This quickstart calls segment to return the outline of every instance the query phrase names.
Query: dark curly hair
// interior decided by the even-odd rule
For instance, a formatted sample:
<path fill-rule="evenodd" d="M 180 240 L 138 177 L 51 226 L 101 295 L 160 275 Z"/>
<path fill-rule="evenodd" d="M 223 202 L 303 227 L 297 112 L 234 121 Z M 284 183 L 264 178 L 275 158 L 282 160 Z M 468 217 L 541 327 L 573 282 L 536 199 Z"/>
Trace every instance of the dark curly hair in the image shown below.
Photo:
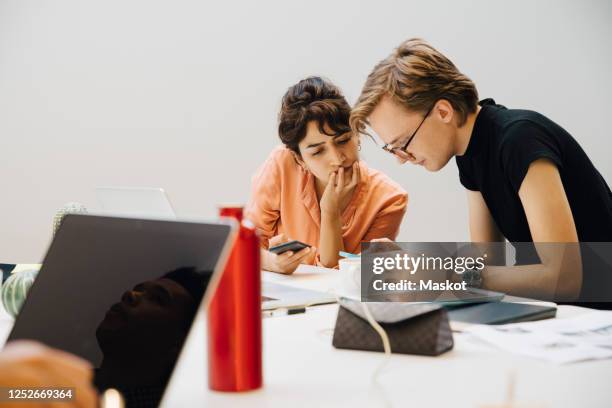
<path fill-rule="evenodd" d="M 319 77 L 313 76 L 302 80 L 289 88 L 283 97 L 279 118 L 278 132 L 281 140 L 285 146 L 299 155 L 299 143 L 305 138 L 307 126 L 310 121 L 316 121 L 320 132 L 331 137 L 339 136 L 351 131 L 349 124 L 351 108 L 339 88 L 334 85 L 329 81 Z"/>

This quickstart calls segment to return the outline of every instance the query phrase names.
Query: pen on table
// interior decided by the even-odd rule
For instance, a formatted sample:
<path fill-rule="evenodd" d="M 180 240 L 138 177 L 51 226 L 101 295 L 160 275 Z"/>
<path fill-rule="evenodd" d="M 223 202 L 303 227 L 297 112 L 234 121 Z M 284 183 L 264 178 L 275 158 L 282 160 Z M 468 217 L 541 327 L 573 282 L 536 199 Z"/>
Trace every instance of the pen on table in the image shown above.
<path fill-rule="evenodd" d="M 304 307 L 300 307 L 298 308 L 289 308 L 291 309 L 284 308 L 280 308 L 272 310 L 266 310 L 262 312 L 262 317 L 284 316 L 288 315 L 301 314 L 306 312 L 306 308 Z"/>

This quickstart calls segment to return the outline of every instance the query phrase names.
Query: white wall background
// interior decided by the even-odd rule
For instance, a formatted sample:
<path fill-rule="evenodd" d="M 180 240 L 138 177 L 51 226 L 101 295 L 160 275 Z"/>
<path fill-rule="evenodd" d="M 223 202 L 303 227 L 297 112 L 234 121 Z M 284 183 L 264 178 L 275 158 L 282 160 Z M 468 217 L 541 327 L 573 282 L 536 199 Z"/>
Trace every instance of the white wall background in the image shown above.
<path fill-rule="evenodd" d="M 94 187 L 101 185 L 160 186 L 166 189 L 179 213 L 215 216 L 216 203 L 247 200 L 251 175 L 277 142 L 275 127 L 280 98 L 288 86 L 305 76 L 319 73 L 338 83 L 353 103 L 370 69 L 405 38 L 422 36 L 451 58 L 477 84 L 482 98 L 492 96 L 507 106 L 537 109 L 562 125 L 577 138 L 606 179 L 612 183 L 610 114 L 612 89 L 612 3 L 608 1 L 374 1 L 223 1 L 213 2 L 173 0 L 162 1 L 4 0 L 0 2 L 0 261 L 37 262 L 44 254 L 51 232 L 51 220 L 56 210 L 69 200 L 95 207 Z M 412 166 L 399 166 L 368 140 L 361 152 L 370 165 L 388 173 L 408 190 L 411 198 L 400 239 L 424 241 L 467 240 L 466 201 L 453 162 L 436 175 Z"/>

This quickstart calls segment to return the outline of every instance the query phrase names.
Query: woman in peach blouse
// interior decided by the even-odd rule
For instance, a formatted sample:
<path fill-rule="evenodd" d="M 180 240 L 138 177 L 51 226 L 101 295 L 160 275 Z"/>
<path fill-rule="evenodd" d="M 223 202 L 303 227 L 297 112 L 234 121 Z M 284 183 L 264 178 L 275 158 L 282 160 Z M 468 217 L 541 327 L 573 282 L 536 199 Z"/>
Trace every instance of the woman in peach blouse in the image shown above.
<path fill-rule="evenodd" d="M 262 268 L 268 270 L 283 273 L 291 273 L 302 263 L 335 267 L 339 259 L 338 251 L 360 253 L 360 242 L 383 238 L 395 240 L 407 205 L 407 194 L 401 187 L 379 171 L 369 168 L 359 157 L 360 144 L 359 136 L 352 133 L 349 124 L 350 107 L 340 90 L 328 81 L 318 77 L 310 77 L 289 88 L 283 99 L 279 119 L 279 136 L 284 145 L 275 148 L 253 178 L 252 194 L 244 216 L 255 224 L 262 238 Z M 289 251 L 277 256 L 266 249 L 290 240 L 299 240 L 312 246 L 294 253 Z"/>

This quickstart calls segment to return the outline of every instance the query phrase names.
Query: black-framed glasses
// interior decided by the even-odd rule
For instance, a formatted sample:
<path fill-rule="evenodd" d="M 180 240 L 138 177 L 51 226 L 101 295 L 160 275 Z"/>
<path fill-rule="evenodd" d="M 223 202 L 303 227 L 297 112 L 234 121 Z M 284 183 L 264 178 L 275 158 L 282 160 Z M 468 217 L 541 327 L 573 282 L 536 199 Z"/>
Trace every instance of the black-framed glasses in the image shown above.
<path fill-rule="evenodd" d="M 391 154 L 396 155 L 398 151 L 406 152 L 405 151 L 406 149 L 416 135 L 418 131 L 426 119 L 432 111 L 434 107 L 431 107 L 424 116 L 422 120 L 410 137 L 408 139 L 404 145 L 400 147 L 389 147 L 389 143 L 382 146 L 382 149 L 387 152 Z"/>

